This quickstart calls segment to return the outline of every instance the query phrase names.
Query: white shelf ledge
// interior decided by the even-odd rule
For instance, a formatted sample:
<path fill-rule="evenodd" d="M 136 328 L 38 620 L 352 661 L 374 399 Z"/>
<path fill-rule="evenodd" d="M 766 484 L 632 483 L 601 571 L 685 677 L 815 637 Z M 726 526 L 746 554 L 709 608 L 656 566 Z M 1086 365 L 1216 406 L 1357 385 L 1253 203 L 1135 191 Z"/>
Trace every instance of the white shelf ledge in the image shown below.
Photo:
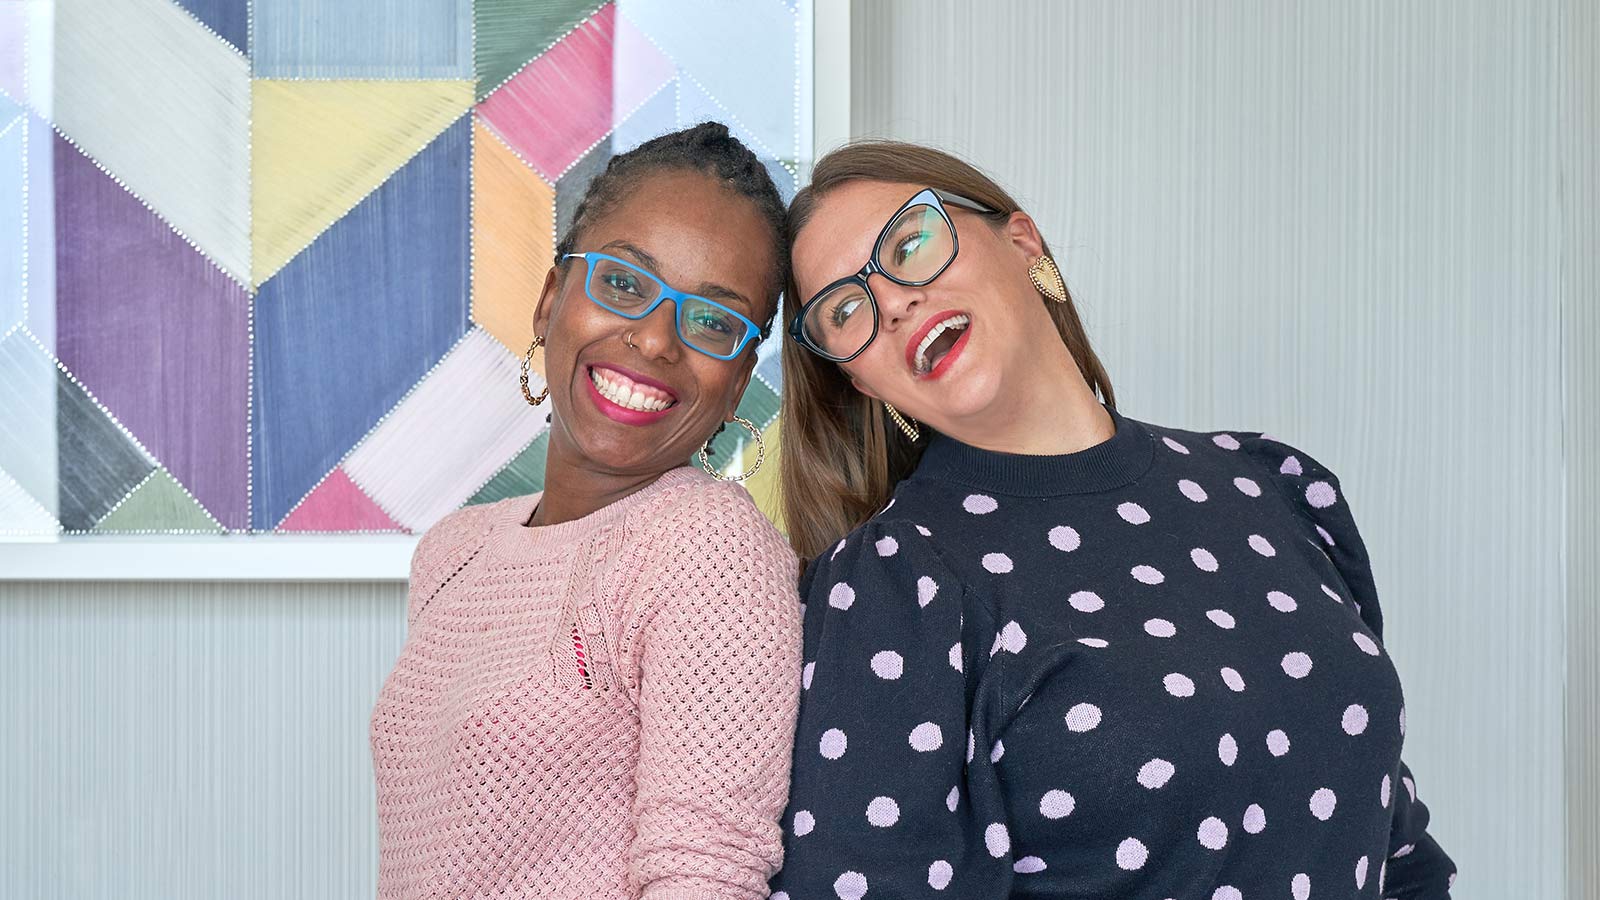
<path fill-rule="evenodd" d="M 406 581 L 410 558 L 418 537 L 401 535 L 303 536 L 289 535 L 230 536 L 179 538 L 134 536 L 79 536 L 41 540 L 0 539 L 0 582 L 27 580 L 64 581 L 134 580 L 139 581 Z"/>

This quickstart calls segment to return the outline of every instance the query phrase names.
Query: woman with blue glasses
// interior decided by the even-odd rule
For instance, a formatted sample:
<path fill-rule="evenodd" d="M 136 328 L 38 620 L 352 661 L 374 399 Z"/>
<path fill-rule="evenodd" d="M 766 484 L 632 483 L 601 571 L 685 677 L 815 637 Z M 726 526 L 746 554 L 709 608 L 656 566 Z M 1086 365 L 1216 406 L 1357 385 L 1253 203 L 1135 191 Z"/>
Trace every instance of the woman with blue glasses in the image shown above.
<path fill-rule="evenodd" d="M 552 411 L 544 493 L 461 510 L 427 531 L 416 552 L 410 585 L 408 640 L 375 708 L 371 724 L 380 829 L 379 897 L 434 897 L 761 898 L 782 854 L 778 819 L 784 802 L 799 689 L 799 607 L 794 587 L 797 559 L 744 491 L 708 465 L 707 443 L 725 422 L 751 426 L 734 415 L 788 269 L 782 200 L 758 158 L 714 122 L 656 139 L 613 159 L 579 206 L 531 316 L 535 337 L 524 361 L 521 388 L 538 415 Z M 543 387 L 529 369 L 538 347 L 545 347 Z M 697 453 L 706 471 L 684 464 Z"/>
<path fill-rule="evenodd" d="M 794 267 L 785 305 L 782 501 L 792 544 L 808 565 L 801 701 L 783 867 L 773 898 L 1007 897 L 1232 900 L 1284 897 L 1447 898 L 1455 867 L 1427 831 L 1429 815 L 1400 756 L 1406 718 L 1398 676 L 1382 645 L 1382 620 L 1367 554 L 1336 477 L 1303 452 L 1257 433 L 1180 431 L 1123 417 L 1042 235 L 1010 195 L 973 167 L 928 147 L 863 143 L 824 157 L 788 214 Z"/>

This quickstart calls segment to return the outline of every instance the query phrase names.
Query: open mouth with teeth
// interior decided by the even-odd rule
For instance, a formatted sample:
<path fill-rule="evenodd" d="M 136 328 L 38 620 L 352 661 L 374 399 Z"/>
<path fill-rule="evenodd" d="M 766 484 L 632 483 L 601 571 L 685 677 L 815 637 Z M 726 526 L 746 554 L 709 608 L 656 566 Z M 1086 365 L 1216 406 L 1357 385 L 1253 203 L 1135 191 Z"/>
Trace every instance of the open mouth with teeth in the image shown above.
<path fill-rule="evenodd" d="M 933 323 L 917 343 L 911 357 L 911 366 L 917 376 L 927 376 L 940 369 L 940 364 L 950 358 L 963 341 L 971 324 L 971 317 L 964 313 L 957 313 L 945 317 Z"/>
<path fill-rule="evenodd" d="M 614 418 L 620 418 L 636 423 L 642 418 L 652 419 L 672 408 L 679 401 L 673 393 L 660 385 L 644 381 L 609 367 L 596 365 L 588 369 L 589 380 L 596 394 L 612 408 L 602 406 L 602 410 Z"/>

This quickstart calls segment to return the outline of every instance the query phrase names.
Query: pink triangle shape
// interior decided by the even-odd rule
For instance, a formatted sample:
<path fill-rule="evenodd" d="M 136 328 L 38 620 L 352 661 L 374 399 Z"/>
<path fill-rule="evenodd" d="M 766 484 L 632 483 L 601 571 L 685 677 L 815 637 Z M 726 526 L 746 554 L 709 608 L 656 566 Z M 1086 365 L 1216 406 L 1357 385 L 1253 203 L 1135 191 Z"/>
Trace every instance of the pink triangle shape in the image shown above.
<path fill-rule="evenodd" d="M 385 513 L 339 468 L 335 468 L 328 476 L 278 527 L 277 531 L 406 531 Z"/>

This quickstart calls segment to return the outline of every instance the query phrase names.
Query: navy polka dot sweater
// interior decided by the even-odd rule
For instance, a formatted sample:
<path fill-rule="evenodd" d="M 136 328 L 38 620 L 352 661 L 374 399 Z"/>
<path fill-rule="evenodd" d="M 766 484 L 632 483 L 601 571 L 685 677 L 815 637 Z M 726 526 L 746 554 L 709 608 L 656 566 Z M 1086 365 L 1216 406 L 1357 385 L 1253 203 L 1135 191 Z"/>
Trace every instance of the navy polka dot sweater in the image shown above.
<path fill-rule="evenodd" d="M 1426 832 L 1428 813 L 1400 756 L 1405 724 L 1400 683 L 1382 644 L 1381 616 L 1365 549 L 1334 476 L 1304 454 L 1262 435 L 1193 433 L 1151 426 L 1113 414 L 1115 437 L 1083 452 L 1049 458 L 999 454 L 937 436 L 887 508 L 810 566 L 801 589 L 806 600 L 803 693 L 785 834 L 786 862 L 772 885 L 778 900 L 922 897 L 1255 900 L 1262 898 L 1445 898 L 1455 866 Z"/>

